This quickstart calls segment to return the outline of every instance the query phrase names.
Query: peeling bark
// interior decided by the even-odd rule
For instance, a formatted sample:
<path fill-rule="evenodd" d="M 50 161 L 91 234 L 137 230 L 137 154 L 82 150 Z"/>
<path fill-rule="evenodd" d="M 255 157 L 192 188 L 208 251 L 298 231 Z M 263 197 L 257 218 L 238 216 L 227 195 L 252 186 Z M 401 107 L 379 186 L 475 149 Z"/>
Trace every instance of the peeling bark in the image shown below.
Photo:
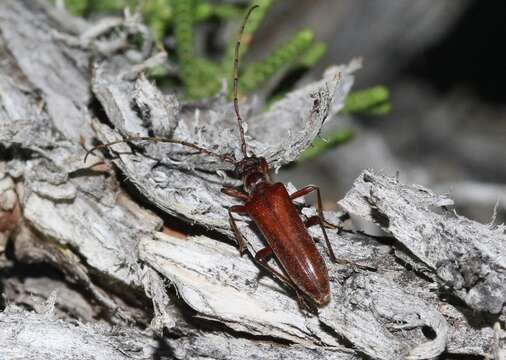
<path fill-rule="evenodd" d="M 346 359 L 426 359 L 453 354 L 502 357 L 504 352 L 505 247 L 504 228 L 482 225 L 445 210 L 434 210 L 452 204 L 451 200 L 420 187 L 404 185 L 390 178 L 366 171 L 340 203 L 354 217 L 377 223 L 396 240 L 377 239 L 365 234 L 329 231 L 329 236 L 337 257 L 362 266 L 343 266 L 329 263 L 332 297 L 331 303 L 312 314 L 300 309 L 293 294 L 257 267 L 250 257 L 265 244 L 247 217 L 237 221 L 248 242 L 249 256 L 240 257 L 228 224 L 227 209 L 233 202 L 219 191 L 223 184 L 238 185 L 237 180 L 229 176 L 228 167 L 213 158 L 197 155 L 177 145 L 151 143 L 119 144 L 91 156 L 84 165 L 85 147 L 134 135 L 153 134 L 192 141 L 219 152 L 240 156 L 233 108 L 223 95 L 198 103 L 188 103 L 171 94 L 164 94 L 140 73 L 165 59 L 165 53 L 151 53 L 149 35 L 134 13 L 122 19 L 105 19 L 95 24 L 60 13 L 43 1 L 0 1 L 0 264 L 0 265 L 0 289 L 8 306 L 0 315 L 0 347 L 5 358 L 62 359 L 68 358 L 147 359 L 155 357 L 233 359 L 243 358 Z M 329 68 L 321 80 L 294 91 L 262 113 L 252 100 L 240 105 L 248 126 L 246 134 L 251 151 L 266 157 L 275 169 L 295 159 L 314 139 L 325 122 L 331 120 L 342 107 L 358 63 Z M 198 225 L 185 239 L 167 233 L 176 220 Z M 132 32 L 145 36 L 145 47 L 133 48 L 124 42 Z M 324 254 L 321 230 L 314 226 L 309 230 Z M 315 213 L 315 209 L 299 203 L 305 217 Z M 38 276 L 22 269 L 52 269 Z M 326 213 L 330 222 L 339 223 L 338 213 Z M 47 308 L 40 309 L 40 300 L 49 300 Z"/>
<path fill-rule="evenodd" d="M 503 311 L 506 300 L 506 235 L 504 225 L 485 225 L 460 216 L 454 211 L 445 208 L 454 204 L 452 200 L 445 196 L 438 195 L 429 190 L 417 185 L 409 186 L 400 183 L 394 178 L 388 178 L 366 170 L 356 181 L 353 188 L 339 204 L 349 212 L 376 223 L 385 230 L 389 232 L 402 244 L 436 276 L 442 289 L 447 289 L 467 303 L 474 310 L 488 312 L 492 314 L 499 314 Z"/>
<path fill-rule="evenodd" d="M 2 349 L 2 358 L 7 359 L 35 359 L 39 360 L 62 359 L 101 359 L 105 360 L 138 359 L 152 359 L 158 350 L 157 341 L 145 333 L 132 327 L 128 328 L 116 329 L 106 325 L 94 324 L 84 324 L 77 322 L 68 322 L 52 318 L 50 310 L 39 314 L 32 312 L 26 312 L 14 307 L 9 307 L 0 314 L 0 345 Z"/>

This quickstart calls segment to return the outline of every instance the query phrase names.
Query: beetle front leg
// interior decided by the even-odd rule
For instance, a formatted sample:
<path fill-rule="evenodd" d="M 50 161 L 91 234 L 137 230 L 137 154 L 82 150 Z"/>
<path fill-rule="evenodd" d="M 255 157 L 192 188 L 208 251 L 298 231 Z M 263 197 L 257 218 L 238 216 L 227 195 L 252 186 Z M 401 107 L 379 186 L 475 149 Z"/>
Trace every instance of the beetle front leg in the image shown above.
<path fill-rule="evenodd" d="M 255 263 L 265 270 L 277 279 L 286 286 L 293 290 L 299 295 L 298 289 L 293 285 L 291 280 L 286 276 L 268 264 L 268 260 L 273 256 L 272 248 L 267 246 L 267 247 L 261 249 L 254 254 L 254 258 Z M 246 242 L 235 222 L 235 220 L 232 216 L 230 212 L 245 213 L 245 207 L 241 206 L 234 206 L 229 209 L 229 213 L 234 234 L 239 244 L 243 244 L 245 250 Z"/>
<path fill-rule="evenodd" d="M 246 194 L 233 188 L 227 187 L 223 187 L 221 190 L 221 192 L 229 196 L 240 199 L 241 200 L 244 202 L 246 202 L 248 201 L 250 197 Z"/>
<path fill-rule="evenodd" d="M 231 226 L 233 232 L 239 247 L 239 250 L 241 255 L 241 257 L 244 252 L 246 248 L 247 244 L 238 227 L 236 223 L 236 221 L 232 214 L 233 213 L 243 214 L 247 214 L 247 211 L 245 206 L 239 205 L 234 205 L 236 206 L 231 206 L 228 210 L 230 226 Z"/>

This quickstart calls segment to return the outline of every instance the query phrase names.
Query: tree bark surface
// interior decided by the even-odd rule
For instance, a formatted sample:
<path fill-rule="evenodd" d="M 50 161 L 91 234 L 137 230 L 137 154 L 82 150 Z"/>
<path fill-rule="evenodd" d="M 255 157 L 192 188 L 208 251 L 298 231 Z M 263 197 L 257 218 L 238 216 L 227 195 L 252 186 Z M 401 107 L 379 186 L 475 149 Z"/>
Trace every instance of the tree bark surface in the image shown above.
<path fill-rule="evenodd" d="M 231 166 L 176 145 L 147 142 L 123 143 L 92 154 L 83 162 L 86 150 L 95 144 L 151 134 L 194 142 L 219 153 L 229 153 L 240 159 L 237 128 L 233 108 L 223 94 L 198 103 L 185 101 L 175 94 L 165 94 L 141 73 L 166 60 L 166 53 L 153 53 L 152 38 L 136 14 L 125 13 L 125 18 L 107 18 L 94 23 L 75 18 L 41 1 L 0 1 L 0 277 L 5 309 L 0 314 L 0 357 L 8 359 L 157 359 L 247 359 L 270 358 L 317 359 L 426 359 L 461 354 L 505 359 L 504 331 L 506 288 L 506 238 L 504 226 L 477 224 L 451 211 L 452 200 L 415 185 L 405 185 L 392 178 L 366 170 L 339 204 L 354 218 L 374 224 L 386 233 L 381 239 L 362 232 L 327 231 L 337 257 L 353 265 L 327 264 L 330 270 L 332 301 L 314 314 L 301 309 L 293 293 L 258 268 L 251 258 L 265 244 L 248 218 L 238 217 L 239 228 L 248 242 L 248 256 L 240 256 L 229 227 L 227 209 L 235 203 L 219 191 L 223 185 L 240 185 L 230 174 Z M 353 82 L 353 72 L 361 66 L 357 60 L 345 65 L 330 67 L 320 80 L 293 91 L 264 111 L 254 100 L 241 103 L 249 149 L 277 168 L 296 159 L 312 142 L 326 121 L 334 121 Z M 320 228 L 314 226 L 309 229 L 322 253 L 326 252 Z M 172 224 L 184 222 L 197 226 L 185 228 L 188 236 L 172 230 Z M 143 44 L 137 48 L 127 41 L 131 34 L 143 36 Z M 327 220 L 338 225 L 341 213 L 327 212 Z M 299 203 L 305 217 L 315 214 L 315 208 Z"/>

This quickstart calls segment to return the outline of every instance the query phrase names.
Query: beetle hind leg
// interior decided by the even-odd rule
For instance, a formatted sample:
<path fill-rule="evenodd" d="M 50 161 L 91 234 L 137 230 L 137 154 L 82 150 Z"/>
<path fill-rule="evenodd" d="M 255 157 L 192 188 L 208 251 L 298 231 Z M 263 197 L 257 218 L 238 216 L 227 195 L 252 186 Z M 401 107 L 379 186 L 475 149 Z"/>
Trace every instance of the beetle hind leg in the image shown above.
<path fill-rule="evenodd" d="M 273 251 L 271 247 L 268 246 L 261 249 L 254 254 L 253 260 L 259 267 L 266 271 L 285 286 L 295 292 L 300 309 L 305 309 L 310 312 L 314 313 L 314 306 L 310 306 L 302 294 L 288 277 L 268 264 L 269 259 L 273 256 Z M 247 243 L 240 231 L 235 218 L 233 217 L 233 213 L 243 214 L 247 214 L 246 206 L 236 205 L 231 207 L 228 209 L 230 225 L 238 244 L 241 255 L 247 249 Z"/>
<path fill-rule="evenodd" d="M 254 261 L 261 267 L 267 271 L 276 278 L 283 283 L 291 288 L 297 290 L 290 280 L 290 279 L 278 271 L 268 264 L 268 260 L 272 257 L 273 253 L 272 248 L 266 247 L 257 252 L 254 256 Z M 241 205 L 236 205 L 231 207 L 230 207 L 228 211 L 230 224 L 238 244 L 241 255 L 243 254 L 247 247 L 247 243 L 240 231 L 235 219 L 232 214 L 234 213 L 243 214 L 247 214 L 246 207 Z"/>
<path fill-rule="evenodd" d="M 322 231 L 325 241 L 328 253 L 330 258 L 332 262 L 337 263 L 339 262 L 335 255 L 329 239 L 322 219 L 317 215 L 308 218 L 305 223 L 306 227 L 310 227 L 317 224 L 319 225 Z"/>
<path fill-rule="evenodd" d="M 369 270 L 377 271 L 370 267 L 358 264 L 354 262 L 344 259 L 336 257 L 333 251 L 331 246 L 322 221 L 320 217 L 316 215 L 306 220 L 305 224 L 307 228 L 308 227 L 319 224 L 322 230 L 322 232 L 326 241 L 329 252 L 330 257 L 332 262 L 337 264 L 349 266 L 356 269 Z"/>
<path fill-rule="evenodd" d="M 304 309 L 309 312 L 314 314 L 316 310 L 314 305 L 306 300 L 303 293 L 299 290 L 287 276 L 278 271 L 268 264 L 269 259 L 274 255 L 271 247 L 265 247 L 260 250 L 255 254 L 254 259 L 256 263 L 282 283 L 284 285 L 290 289 L 295 293 L 299 307 L 300 309 Z"/>
<path fill-rule="evenodd" d="M 321 195 L 319 187 L 313 185 L 309 185 L 302 188 L 290 195 L 291 200 L 304 196 L 316 190 L 317 200 L 317 215 L 313 216 L 306 221 L 306 227 L 309 227 L 313 225 L 319 224 L 321 228 L 326 244 L 328 252 L 332 262 L 336 263 L 337 259 L 335 255 L 328 237 L 327 233 L 325 229 L 325 224 L 332 228 L 340 228 L 337 226 L 329 223 L 325 220 L 322 208 L 322 204 Z"/>
<path fill-rule="evenodd" d="M 268 264 L 269 259 L 273 256 L 273 252 L 272 248 L 267 246 L 261 249 L 255 254 L 254 258 L 255 262 L 283 283 L 295 290 L 296 289 L 289 278 Z"/>

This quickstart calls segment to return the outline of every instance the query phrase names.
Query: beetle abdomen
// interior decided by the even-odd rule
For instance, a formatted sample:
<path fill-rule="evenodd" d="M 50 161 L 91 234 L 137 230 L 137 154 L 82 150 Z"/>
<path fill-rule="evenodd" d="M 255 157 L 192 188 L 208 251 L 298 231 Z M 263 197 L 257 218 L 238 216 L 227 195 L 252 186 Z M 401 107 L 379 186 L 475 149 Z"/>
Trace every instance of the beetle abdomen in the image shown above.
<path fill-rule="evenodd" d="M 298 288 L 318 304 L 325 304 L 330 300 L 330 293 L 328 272 L 323 259 L 320 254 L 300 217 L 282 182 L 274 184 L 266 184 L 253 194 L 251 200 L 245 204 L 249 214 L 264 236 L 266 241 L 271 248 L 285 272 Z"/>

